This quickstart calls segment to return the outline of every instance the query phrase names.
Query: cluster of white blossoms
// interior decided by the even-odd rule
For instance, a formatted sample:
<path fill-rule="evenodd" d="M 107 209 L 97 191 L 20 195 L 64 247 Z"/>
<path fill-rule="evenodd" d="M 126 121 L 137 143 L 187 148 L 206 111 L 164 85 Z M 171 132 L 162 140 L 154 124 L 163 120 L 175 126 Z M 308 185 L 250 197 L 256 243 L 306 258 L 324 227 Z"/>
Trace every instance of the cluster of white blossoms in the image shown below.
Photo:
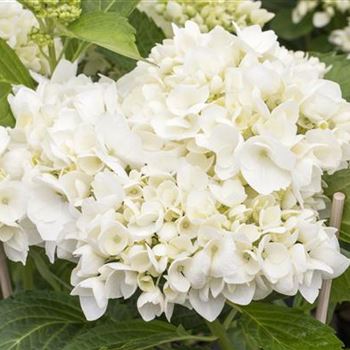
<path fill-rule="evenodd" d="M 350 21 L 350 0 L 299 0 L 297 5 L 292 13 L 292 18 L 294 23 L 298 23 L 309 13 L 313 12 L 312 18 L 313 24 L 316 28 L 321 28 L 327 26 L 335 15 L 338 13 L 348 16 L 348 20 Z M 329 38 L 329 42 L 336 46 L 340 50 L 346 53 L 350 53 L 350 25 L 345 27 L 331 31 Z"/>
<path fill-rule="evenodd" d="M 273 18 L 274 14 L 269 12 L 265 9 L 261 8 L 261 1 L 245 0 L 227 1 L 223 0 L 207 1 L 169 0 L 142 0 L 138 6 L 138 8 L 152 18 L 159 27 L 163 30 L 167 37 L 173 36 L 172 27 L 172 22 L 179 26 L 183 26 L 187 20 L 191 20 L 198 24 L 202 32 L 207 32 L 216 26 L 219 25 L 231 32 L 236 32 L 235 26 L 244 27 L 255 24 L 262 26 Z"/>
<path fill-rule="evenodd" d="M 174 37 L 153 48 L 147 62 L 139 62 L 136 68 L 116 83 L 106 77 L 95 83 L 84 75 L 76 76 L 76 66 L 65 61 L 60 62 L 51 80 L 43 78 L 35 91 L 24 87 L 17 87 L 9 100 L 16 122 L 15 129 L 1 129 L 0 237 L 10 258 L 23 261 L 29 244 L 43 244 L 51 261 L 56 256 L 78 262 L 72 273 L 73 295 L 78 295 L 87 320 L 97 319 L 106 311 L 109 299 L 137 297 L 137 309 L 146 321 L 164 313 L 169 320 L 176 304 L 192 308 L 209 321 L 214 320 L 220 313 L 226 300 L 243 305 L 264 297 L 273 291 L 289 295 L 299 292 L 311 303 L 317 297 L 322 280 L 338 276 L 349 266 L 349 260 L 340 253 L 335 231 L 319 219 L 317 210 L 325 208 L 320 176 L 345 167 L 350 156 L 350 105 L 342 98 L 339 85 L 322 78 L 327 68 L 316 59 L 288 51 L 279 45 L 272 31 L 262 32 L 259 26 L 248 27 L 233 35 L 218 26 L 208 33 L 201 33 L 195 22 L 187 22 L 184 28 L 174 27 Z"/>
<path fill-rule="evenodd" d="M 299 0 L 297 4 L 292 13 L 292 18 L 294 23 L 299 23 L 309 12 L 314 12 L 312 18 L 314 27 L 321 28 L 329 24 L 331 20 L 335 15 L 338 12 L 345 14 L 350 13 L 350 0 Z"/>
<path fill-rule="evenodd" d="M 46 74 L 49 69 L 48 63 L 40 51 L 39 46 L 30 39 L 30 34 L 33 28 L 38 28 L 38 23 L 31 11 L 24 9 L 22 5 L 15 0 L 0 0 L 0 38 L 6 41 L 9 46 L 14 50 L 22 62 L 27 68 L 39 73 Z"/>
<path fill-rule="evenodd" d="M 237 0 L 233 1 L 219 0 L 202 1 L 176 0 L 142 0 L 138 5 L 138 10 L 147 14 L 164 33 L 169 38 L 173 37 L 172 24 L 174 23 L 179 26 L 183 26 L 187 20 L 191 20 L 195 22 L 199 25 L 202 32 L 207 32 L 212 29 L 217 25 L 224 27 L 227 31 L 236 32 L 235 26 L 244 27 L 255 24 L 262 26 L 273 18 L 274 14 L 266 10 L 261 8 L 261 2 L 252 0 Z M 83 68 L 83 72 L 88 75 L 95 75 L 98 73 L 109 76 L 113 79 L 122 75 L 119 67 L 115 62 L 111 62 L 101 53 L 95 47 L 91 47 L 87 52 L 84 58 Z"/>
<path fill-rule="evenodd" d="M 340 50 L 346 53 L 350 53 L 350 16 L 349 18 L 349 25 L 341 29 L 338 29 L 331 32 L 329 39 L 330 42 L 334 45 Z"/>

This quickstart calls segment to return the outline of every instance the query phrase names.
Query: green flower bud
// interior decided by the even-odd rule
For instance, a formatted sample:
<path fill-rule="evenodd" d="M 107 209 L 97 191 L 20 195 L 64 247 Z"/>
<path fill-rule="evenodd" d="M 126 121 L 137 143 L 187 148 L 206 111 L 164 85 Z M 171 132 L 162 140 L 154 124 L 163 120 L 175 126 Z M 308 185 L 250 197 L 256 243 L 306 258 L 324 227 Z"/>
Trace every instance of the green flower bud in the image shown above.
<path fill-rule="evenodd" d="M 80 0 L 22 0 L 23 4 L 28 7 L 34 12 L 37 17 L 44 19 L 54 19 L 58 21 L 63 24 L 67 25 L 75 20 L 80 16 L 81 12 L 80 4 Z"/>
<path fill-rule="evenodd" d="M 39 28 L 33 28 L 30 33 L 29 36 L 30 40 L 37 44 L 38 46 L 43 47 L 49 45 L 53 40 L 53 39 L 49 34 L 41 32 Z"/>

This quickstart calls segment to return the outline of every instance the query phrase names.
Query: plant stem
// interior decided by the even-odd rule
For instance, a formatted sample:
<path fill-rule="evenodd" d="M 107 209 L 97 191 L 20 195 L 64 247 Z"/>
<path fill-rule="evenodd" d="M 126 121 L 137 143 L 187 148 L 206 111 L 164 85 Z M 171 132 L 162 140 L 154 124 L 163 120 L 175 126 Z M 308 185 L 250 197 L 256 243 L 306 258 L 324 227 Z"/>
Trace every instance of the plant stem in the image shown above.
<path fill-rule="evenodd" d="M 217 337 L 218 338 L 218 342 L 220 346 L 221 350 L 234 350 L 233 344 L 230 341 L 228 337 L 225 329 L 218 319 L 212 322 L 206 322 L 208 327 L 213 335 Z"/>
<path fill-rule="evenodd" d="M 49 60 L 49 57 L 39 45 L 39 50 L 43 57 L 49 62 L 50 58 Z"/>
<path fill-rule="evenodd" d="M 89 48 L 91 44 L 84 42 L 80 42 L 77 49 L 72 58 L 72 62 L 76 61 L 81 55 L 81 54 Z"/>
<path fill-rule="evenodd" d="M 225 329 L 225 330 L 229 329 L 230 326 L 238 311 L 237 309 L 232 309 L 229 314 L 224 321 L 223 325 Z"/>
<path fill-rule="evenodd" d="M 70 40 L 69 38 L 66 38 L 64 42 L 64 44 L 60 54 L 59 55 L 57 59 L 57 63 L 62 59 L 66 51 L 69 44 Z"/>
<path fill-rule="evenodd" d="M 55 29 L 55 25 L 53 21 L 50 19 L 48 19 L 45 21 L 38 22 L 40 23 L 41 30 L 45 33 L 49 34 L 51 36 L 52 40 L 47 46 L 48 50 L 48 60 L 50 68 L 50 72 L 52 76 L 57 64 L 56 50 L 54 40 Z"/>
<path fill-rule="evenodd" d="M 51 74 L 52 75 L 55 69 L 57 62 L 56 57 L 56 53 L 54 41 L 48 45 L 49 58 L 49 62 Z"/>
<path fill-rule="evenodd" d="M 33 269 L 32 262 L 28 256 L 28 259 L 27 264 L 23 267 L 22 268 L 22 277 L 23 289 L 26 290 L 32 290 L 34 285 L 33 278 Z"/>
<path fill-rule="evenodd" d="M 11 296 L 12 292 L 12 288 L 10 276 L 8 268 L 6 256 L 4 251 L 2 242 L 0 242 L 0 284 L 2 297 L 5 298 Z"/>

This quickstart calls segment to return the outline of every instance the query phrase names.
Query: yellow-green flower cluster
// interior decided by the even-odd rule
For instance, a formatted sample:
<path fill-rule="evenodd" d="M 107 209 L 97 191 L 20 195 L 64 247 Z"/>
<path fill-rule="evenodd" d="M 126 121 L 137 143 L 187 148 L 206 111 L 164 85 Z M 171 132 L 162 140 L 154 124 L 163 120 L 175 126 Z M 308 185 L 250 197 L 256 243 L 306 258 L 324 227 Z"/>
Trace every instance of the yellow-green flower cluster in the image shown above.
<path fill-rule="evenodd" d="M 34 26 L 29 34 L 29 39 L 40 47 L 44 47 L 51 43 L 53 41 L 52 37 L 48 34 L 42 32 L 39 28 L 35 27 Z"/>
<path fill-rule="evenodd" d="M 244 27 L 254 24 L 262 26 L 275 16 L 266 10 L 261 8 L 261 1 L 244 0 L 228 1 L 223 0 L 209 1 L 168 0 L 142 0 L 139 6 L 140 10 L 146 12 L 165 33 L 168 36 L 172 36 L 171 23 L 175 23 L 176 25 L 183 26 L 187 20 L 191 20 L 197 23 L 202 31 L 206 32 L 219 25 L 231 32 L 235 32 L 235 26 Z"/>
<path fill-rule="evenodd" d="M 81 0 L 22 0 L 23 4 L 28 7 L 34 12 L 37 17 L 42 18 L 54 19 L 65 25 L 72 22 L 80 16 L 81 11 L 80 4 Z"/>

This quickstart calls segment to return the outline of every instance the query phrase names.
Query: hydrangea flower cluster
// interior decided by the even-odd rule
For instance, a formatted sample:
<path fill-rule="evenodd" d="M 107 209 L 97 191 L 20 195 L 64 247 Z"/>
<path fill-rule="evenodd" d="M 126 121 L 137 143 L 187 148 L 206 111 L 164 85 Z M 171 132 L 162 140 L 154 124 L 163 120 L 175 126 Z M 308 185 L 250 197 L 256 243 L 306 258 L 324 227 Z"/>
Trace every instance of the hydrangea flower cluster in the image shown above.
<path fill-rule="evenodd" d="M 30 33 L 38 27 L 38 23 L 31 11 L 24 9 L 22 5 L 15 0 L 0 0 L 0 38 L 4 39 L 11 48 L 15 50 L 16 53 L 23 63 L 27 68 L 39 73 L 46 74 L 49 70 L 48 62 L 41 53 L 38 45 L 30 39 Z"/>
<path fill-rule="evenodd" d="M 315 27 L 320 28 L 326 26 L 337 12 L 344 13 L 342 14 L 350 13 L 350 0 L 299 0 L 292 14 L 292 18 L 294 23 L 299 23 L 309 12 L 314 12 L 313 17 L 313 23 Z"/>
<path fill-rule="evenodd" d="M 279 45 L 274 31 L 263 32 L 259 26 L 246 27 L 234 35 L 219 27 L 203 34 L 195 22 L 187 22 L 184 28 L 174 27 L 174 37 L 153 48 L 147 62 L 139 62 L 135 69 L 116 83 L 106 77 L 95 83 L 84 75 L 76 76 L 76 66 L 65 61 L 59 64 L 50 81 L 43 77 L 35 91 L 24 87 L 16 88 L 9 101 L 17 122 L 14 129 L 1 129 L 0 238 L 10 259 L 25 262 L 25 252 L 31 244 L 43 244 L 51 261 L 56 256 L 78 262 L 72 273 L 73 295 L 78 295 L 86 318 L 92 321 L 105 313 L 109 299 L 132 297 L 136 292 L 138 310 L 146 321 L 164 313 L 169 320 L 177 303 L 192 308 L 210 322 L 220 314 L 226 300 L 243 305 L 265 297 L 273 291 L 289 295 L 299 292 L 311 303 L 316 299 L 322 280 L 337 277 L 349 266 L 349 260 L 340 253 L 334 229 L 325 226 L 316 211 L 325 207 L 320 178 L 324 172 L 331 173 L 346 166 L 350 156 L 350 105 L 342 98 L 339 84 L 323 79 L 327 68 L 317 59 L 289 51 Z"/>
<path fill-rule="evenodd" d="M 246 0 L 226 1 L 222 0 L 208 1 L 165 0 L 142 0 L 138 7 L 154 20 L 157 25 L 163 30 L 167 37 L 172 37 L 172 22 L 179 26 L 183 26 L 188 19 L 198 24 L 202 32 L 207 32 L 219 25 L 231 32 L 236 32 L 235 26 L 244 27 L 255 24 L 262 26 L 273 18 L 274 14 L 262 9 L 260 1 Z"/>
<path fill-rule="evenodd" d="M 331 32 L 329 39 L 330 42 L 334 45 L 340 50 L 346 53 L 350 53 L 350 17 L 348 18 L 349 24 L 349 25 L 341 29 L 338 29 Z"/>
<path fill-rule="evenodd" d="M 299 23 L 307 14 L 312 12 L 313 25 L 317 28 L 321 28 L 327 26 L 336 14 L 336 13 L 340 13 L 348 17 L 349 22 L 350 20 L 350 0 L 299 0 L 295 8 L 292 13 L 292 19 L 294 23 Z M 350 25 L 343 28 L 332 30 L 329 36 L 329 42 L 334 45 L 338 49 L 346 53 L 350 53 Z"/>

